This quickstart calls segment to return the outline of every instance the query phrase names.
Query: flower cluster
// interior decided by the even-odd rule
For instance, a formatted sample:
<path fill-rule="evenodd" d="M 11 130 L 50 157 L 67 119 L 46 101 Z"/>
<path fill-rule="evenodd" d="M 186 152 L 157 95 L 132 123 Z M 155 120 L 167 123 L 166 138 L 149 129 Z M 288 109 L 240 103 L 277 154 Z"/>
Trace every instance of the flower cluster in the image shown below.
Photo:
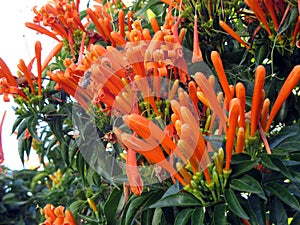
<path fill-rule="evenodd" d="M 41 225 L 76 225 L 76 222 L 71 211 L 67 209 L 66 211 L 64 206 L 59 206 L 55 207 L 55 206 L 51 204 L 47 204 L 42 210 L 42 214 L 44 214 L 46 219 Z"/>
<path fill-rule="evenodd" d="M 244 154 L 255 160 L 261 153 L 272 154 L 268 139 L 275 117 L 300 80 L 300 65 L 292 66 L 273 103 L 265 90 L 265 82 L 269 72 L 266 65 L 258 63 L 253 70 L 248 70 L 254 82 L 253 86 L 247 87 L 243 80 L 228 79 L 221 53 L 222 49 L 206 51 L 204 59 L 200 46 L 203 29 L 198 26 L 202 11 L 209 18 L 208 27 L 218 25 L 248 50 L 252 49 L 252 41 L 240 37 L 226 22 L 222 11 L 218 11 L 211 0 L 208 4 L 194 5 L 188 1 L 162 1 L 169 4 L 163 23 L 153 16 L 149 16 L 147 25 L 121 2 L 109 2 L 95 1 L 93 8 L 87 8 L 84 14 L 79 13 L 79 1 L 70 1 L 54 0 L 38 10 L 34 8 L 35 17 L 33 23 L 27 22 L 26 26 L 58 41 L 57 45 L 45 60 L 41 63 L 41 44 L 36 41 L 34 58 L 27 66 L 21 58 L 18 67 L 18 78 L 12 75 L 4 62 L 0 59 L 0 92 L 8 102 L 8 94 L 13 95 L 24 113 L 27 109 L 40 115 L 44 113 L 50 94 L 42 85 L 50 85 L 42 79 L 49 79 L 54 91 L 67 93 L 76 101 L 89 116 L 93 111 L 100 112 L 93 121 L 100 132 L 99 140 L 118 147 L 110 149 L 119 161 L 125 163 L 126 183 L 135 195 L 142 195 L 147 178 L 143 172 L 147 166 L 155 176 L 155 181 L 161 183 L 167 180 L 174 183 L 179 183 L 183 190 L 196 196 L 203 206 L 210 206 L 224 201 L 232 172 L 232 159 L 234 155 L 240 156 Z M 286 12 L 290 10 L 292 4 L 282 1 L 250 1 L 244 1 L 252 11 L 246 16 L 259 22 L 256 33 L 264 26 L 270 39 L 277 34 L 279 42 L 283 40 L 281 29 L 285 19 Z M 47 220 L 42 224 L 75 224 L 72 214 L 62 206 L 56 208 L 49 204 L 43 210 Z M 185 23 L 189 18 L 186 12 L 175 14 L 193 9 L 192 26 L 193 34 L 188 37 Z M 291 35 L 291 45 L 295 45 L 299 32 L 299 18 Z M 54 186 L 59 185 L 62 175 L 58 169 L 54 176 L 48 175 Z M 73 132 L 60 125 L 52 126 L 55 136 L 60 131 L 64 134 Z M 98 207 L 89 197 L 88 202 L 93 211 L 99 216 Z M 192 41 L 192 52 L 185 48 L 185 43 L 189 37 Z M 100 125 L 103 119 L 110 119 L 105 130 Z M 35 59 L 37 67 L 37 76 L 31 72 Z M 56 113 L 64 103 L 59 102 L 59 107 L 50 110 Z M 37 138 L 31 127 L 29 131 L 32 138 Z M 83 131 L 80 135 L 84 141 L 88 139 Z M 59 139 L 59 145 L 65 145 L 63 138 Z M 69 143 L 77 138 L 68 136 Z M 56 63 L 49 63 L 56 55 Z M 84 151 L 79 147 L 78 153 Z M 245 16 L 248 11 L 242 11 Z M 205 28 L 205 32 L 211 32 Z"/>

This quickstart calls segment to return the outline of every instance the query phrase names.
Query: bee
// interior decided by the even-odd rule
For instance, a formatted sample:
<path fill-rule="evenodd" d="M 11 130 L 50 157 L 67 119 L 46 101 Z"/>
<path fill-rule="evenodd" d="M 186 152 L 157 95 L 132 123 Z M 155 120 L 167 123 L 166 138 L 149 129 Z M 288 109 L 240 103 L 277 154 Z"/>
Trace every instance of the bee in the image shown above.
<path fill-rule="evenodd" d="M 80 86 L 84 88 L 85 89 L 90 85 L 91 81 L 91 77 L 92 73 L 90 71 L 86 71 L 80 84 Z"/>

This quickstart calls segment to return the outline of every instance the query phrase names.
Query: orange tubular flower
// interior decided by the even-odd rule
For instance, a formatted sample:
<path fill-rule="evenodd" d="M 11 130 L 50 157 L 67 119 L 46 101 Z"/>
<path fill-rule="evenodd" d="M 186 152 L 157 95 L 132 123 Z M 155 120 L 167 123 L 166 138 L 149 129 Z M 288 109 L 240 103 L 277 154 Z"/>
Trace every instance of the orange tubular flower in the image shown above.
<path fill-rule="evenodd" d="M 203 61 L 202 53 L 200 47 L 198 35 L 198 30 L 197 21 L 198 23 L 197 15 L 194 15 L 194 26 L 193 49 L 192 63 L 199 62 L 199 61 Z"/>
<path fill-rule="evenodd" d="M 56 216 L 54 212 L 55 208 L 54 205 L 50 204 L 47 204 L 43 209 L 43 213 L 44 213 L 46 218 L 46 222 L 49 222 L 51 224 L 55 221 L 56 217 Z"/>
<path fill-rule="evenodd" d="M 197 90 L 196 83 L 194 81 L 190 81 L 188 84 L 188 89 L 189 95 L 193 103 L 196 110 L 198 111 L 198 104 L 199 100 L 197 96 Z"/>
<path fill-rule="evenodd" d="M 118 46 L 125 46 L 126 42 L 127 43 L 125 38 L 119 33 L 114 31 L 113 30 L 110 34 L 111 38 L 115 41 Z"/>
<path fill-rule="evenodd" d="M 182 122 L 181 131 L 181 138 L 189 143 L 194 153 L 193 155 L 189 155 L 189 157 L 193 158 L 194 156 L 196 159 L 200 164 L 204 171 L 205 170 L 206 170 L 210 160 L 207 153 L 206 144 L 202 135 L 202 134 L 199 129 L 199 125 L 198 120 L 188 108 L 184 106 L 180 106 L 180 118 Z M 210 177 L 206 173 L 206 180 L 210 182 Z M 187 132 L 184 131 L 187 130 Z M 189 125 L 187 126 L 184 125 Z"/>
<path fill-rule="evenodd" d="M 18 94 L 18 88 L 13 86 L 9 86 L 8 82 L 7 81 L 6 77 L 2 77 L 4 78 L 0 78 L 0 95 L 3 95 L 3 98 L 4 102 L 8 102 L 10 101 L 9 94 Z"/>
<path fill-rule="evenodd" d="M 152 138 L 158 140 L 164 136 L 163 131 L 154 123 L 148 119 L 138 114 L 129 114 L 131 115 L 127 115 L 123 116 L 123 120 L 125 124 L 143 138 L 147 140 L 147 139 Z"/>
<path fill-rule="evenodd" d="M 268 116 L 270 104 L 271 104 L 270 99 L 266 98 L 263 103 L 263 105 L 261 113 L 261 117 L 260 121 L 261 127 L 264 129 L 265 128 Z"/>
<path fill-rule="evenodd" d="M 151 40 L 152 39 L 151 34 L 149 29 L 145 28 L 142 30 L 142 36 L 144 40 Z"/>
<path fill-rule="evenodd" d="M 250 133 L 251 137 L 254 137 L 257 129 L 257 125 L 259 120 L 261 107 L 262 105 L 262 98 L 264 83 L 266 72 L 265 67 L 261 65 L 259 65 L 256 69 L 255 74 L 255 78 L 253 94 L 252 99 L 251 118 L 251 129 Z"/>
<path fill-rule="evenodd" d="M 266 29 L 269 36 L 273 35 L 272 34 L 270 28 L 269 28 L 267 20 L 261 7 L 258 1 L 256 0 L 245 0 L 245 2 L 253 11 L 257 17 L 259 21 L 263 23 Z"/>
<path fill-rule="evenodd" d="M 22 71 L 28 83 L 32 93 L 35 94 L 35 90 L 33 84 L 31 73 L 28 69 L 28 68 L 25 64 L 25 63 L 22 58 L 21 60 L 20 58 L 19 62 L 18 67 L 20 71 Z"/>
<path fill-rule="evenodd" d="M 126 171 L 128 179 L 129 184 L 132 191 L 135 195 L 141 195 L 143 190 L 143 182 L 139 173 L 138 168 L 136 157 L 136 152 L 133 150 L 129 148 L 127 149 L 126 166 Z"/>
<path fill-rule="evenodd" d="M 201 103 L 205 105 L 206 107 L 210 107 L 209 103 L 205 95 L 202 91 L 197 91 L 196 95 L 197 93 L 197 96 L 198 100 L 199 99 Z"/>
<path fill-rule="evenodd" d="M 187 184 L 186 183 L 181 176 L 177 173 L 173 167 L 166 159 L 160 147 L 159 146 L 153 147 L 151 144 L 144 141 L 132 135 L 126 133 L 122 133 L 124 134 L 121 134 L 121 140 L 124 145 L 128 148 L 130 148 L 142 155 L 151 163 L 155 163 L 167 170 L 170 174 L 175 176 L 175 177 L 181 184 L 185 186 Z"/>
<path fill-rule="evenodd" d="M 125 37 L 125 14 L 123 10 L 121 10 L 123 9 L 119 10 L 118 15 L 119 31 L 121 36 L 124 37 Z"/>
<path fill-rule="evenodd" d="M 181 28 L 181 29 L 178 36 L 178 40 L 181 45 L 183 41 L 186 33 L 186 29 L 185 28 Z"/>
<path fill-rule="evenodd" d="M 47 56 L 43 63 L 41 70 L 41 71 L 45 71 L 44 70 L 48 65 L 53 58 L 54 57 L 59 53 L 63 46 L 63 42 L 59 42 L 52 50 Z"/>
<path fill-rule="evenodd" d="M 115 47 L 115 43 L 114 41 L 111 37 L 110 33 L 112 30 L 110 26 L 111 26 L 110 21 L 106 18 L 102 19 L 104 18 L 98 18 L 99 23 L 104 34 L 110 41 L 113 47 L 114 45 Z"/>
<path fill-rule="evenodd" d="M 158 23 L 155 17 L 151 17 L 150 20 L 150 22 L 152 29 L 154 32 L 155 33 L 160 30 L 159 24 Z"/>
<path fill-rule="evenodd" d="M 231 36 L 237 41 L 248 49 L 250 49 L 250 46 L 235 32 L 228 24 L 221 20 L 220 19 L 219 24 L 230 36 Z"/>
<path fill-rule="evenodd" d="M 195 136 L 194 140 L 197 140 L 197 137 L 199 133 L 199 123 L 197 119 L 189 109 L 185 106 L 181 106 L 180 109 L 180 113 L 181 117 L 179 118 L 183 121 L 182 122 L 186 123 L 190 126 L 192 130 L 192 134 L 191 135 Z"/>
<path fill-rule="evenodd" d="M 154 97 L 150 91 L 150 89 L 146 80 L 140 76 L 138 75 L 137 74 L 134 78 L 136 84 L 141 91 L 142 91 L 145 101 L 149 103 L 152 107 L 156 114 L 157 115 L 159 115 L 159 113 L 154 100 Z"/>
<path fill-rule="evenodd" d="M 211 59 L 212 61 L 218 76 L 223 90 L 225 94 L 225 98 L 226 98 L 228 103 L 229 103 L 233 96 L 232 95 L 229 86 L 228 82 L 227 77 L 224 70 L 222 61 L 220 56 L 218 52 L 216 51 L 212 51 L 211 55 Z M 228 111 L 229 106 L 227 105 L 225 105 L 225 109 L 227 109 Z"/>
<path fill-rule="evenodd" d="M 234 140 L 236 135 L 236 129 L 238 122 L 238 117 L 240 113 L 240 103 L 239 99 L 235 98 L 233 98 L 230 103 L 229 114 L 229 125 L 228 130 L 226 133 L 226 158 L 225 171 L 229 172 L 230 170 L 230 166 L 233 148 L 234 144 Z"/>
<path fill-rule="evenodd" d="M 56 218 L 53 223 L 55 225 L 63 225 L 64 221 L 64 211 L 65 207 L 63 206 L 59 206 L 54 209 L 54 213 L 56 216 Z"/>
<path fill-rule="evenodd" d="M 279 26 L 277 18 L 273 5 L 272 0 L 265 0 L 263 1 L 269 12 L 272 20 L 274 24 L 275 29 L 278 31 Z"/>
<path fill-rule="evenodd" d="M 240 111 L 239 126 L 245 128 L 245 113 L 246 97 L 246 93 L 245 86 L 240 82 L 239 81 L 236 85 L 235 90 L 236 88 L 236 96 L 240 101 Z"/>
<path fill-rule="evenodd" d="M 187 161 L 186 160 L 184 156 L 179 153 L 181 152 L 175 152 L 176 150 L 176 145 L 166 133 L 162 130 L 154 123 L 148 119 L 138 114 L 132 114 L 123 116 L 123 120 L 126 125 L 140 136 L 147 141 L 153 143 L 151 144 L 157 145 L 161 144 L 165 150 L 169 155 L 173 153 L 174 152 L 185 162 Z"/>
<path fill-rule="evenodd" d="M 156 50 L 161 43 L 159 42 L 163 41 L 164 35 L 163 31 L 160 30 L 156 32 L 153 37 L 149 44 L 148 48 L 147 49 L 151 55 L 152 56 L 154 51 Z"/>
<path fill-rule="evenodd" d="M 133 15 L 133 11 L 129 10 L 127 13 L 127 17 L 128 31 L 130 32 L 132 29 L 133 19 L 134 21 Z"/>
<path fill-rule="evenodd" d="M 60 41 L 56 36 L 56 35 L 45 28 L 41 26 L 30 22 L 26 22 L 25 25 L 25 26 L 42 34 L 44 34 L 58 41 Z"/>
<path fill-rule="evenodd" d="M 41 96 L 42 94 L 42 73 L 41 56 L 41 51 L 42 49 L 41 44 L 38 40 L 35 45 L 35 51 L 37 63 L 38 82 L 38 95 Z"/>
<path fill-rule="evenodd" d="M 179 1 L 175 0 L 177 1 L 175 3 L 174 0 L 162 0 L 160 1 L 169 5 L 178 10 L 184 10 L 185 8 L 185 7 L 182 2 L 183 1 Z"/>
<path fill-rule="evenodd" d="M 272 107 L 269 118 L 265 127 L 265 132 L 268 132 L 272 122 L 280 109 L 282 105 L 285 101 L 291 92 L 299 82 L 300 80 L 300 66 L 298 65 L 294 67 L 285 81 Z"/>
<path fill-rule="evenodd" d="M 7 65 L 0 56 L 0 78 L 3 77 L 5 77 L 6 78 L 9 85 L 16 86 L 17 88 L 17 83 L 10 70 Z"/>
<path fill-rule="evenodd" d="M 65 212 L 65 214 L 64 223 L 62 224 L 67 225 L 67 224 L 70 225 L 76 225 L 76 222 L 73 215 L 71 211 L 67 209 Z"/>
<path fill-rule="evenodd" d="M 100 23 L 96 15 L 92 9 L 88 8 L 87 7 L 86 11 L 90 18 L 93 22 L 95 24 L 96 28 L 101 36 L 105 42 L 107 41 L 107 37 L 104 32 Z"/>
<path fill-rule="evenodd" d="M 242 153 L 245 145 L 245 132 L 243 127 L 239 127 L 237 137 L 236 148 L 235 153 L 237 154 Z"/>
<path fill-rule="evenodd" d="M 45 214 L 46 221 L 40 224 L 42 225 L 76 225 L 76 222 L 71 211 L 66 209 L 64 213 L 65 206 L 61 206 L 55 207 L 55 206 L 51 204 L 47 204 L 43 209 L 43 214 Z"/>
<path fill-rule="evenodd" d="M 214 91 L 211 87 L 207 79 L 203 73 L 197 72 L 195 75 L 195 80 L 197 84 L 202 90 L 209 103 L 210 108 L 214 111 L 219 118 L 220 120 L 220 127 L 224 129 L 225 132 L 226 130 L 226 126 L 227 118 L 225 115 L 225 113 L 222 108 Z"/>

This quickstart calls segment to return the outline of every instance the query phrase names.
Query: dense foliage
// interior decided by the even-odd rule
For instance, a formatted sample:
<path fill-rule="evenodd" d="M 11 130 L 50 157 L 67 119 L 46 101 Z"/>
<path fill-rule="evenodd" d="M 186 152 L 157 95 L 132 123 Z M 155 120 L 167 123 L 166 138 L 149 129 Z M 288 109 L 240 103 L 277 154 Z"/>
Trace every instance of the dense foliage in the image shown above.
<path fill-rule="evenodd" d="M 0 176 L 0 224 L 167 224 L 277 224 L 300 224 L 300 153 L 299 144 L 300 124 L 299 91 L 300 69 L 300 1 L 293 0 L 175 1 L 167 0 L 135 1 L 130 6 L 120 1 L 90 0 L 84 10 L 79 11 L 80 1 L 64 0 L 52 0 L 40 8 L 33 8 L 33 20 L 24 23 L 28 28 L 54 39 L 58 43 L 46 58 L 41 57 L 43 43 L 35 42 L 35 57 L 27 64 L 20 58 L 17 74 L 13 74 L 0 57 L 0 93 L 6 101 L 14 100 L 16 118 L 11 131 L 17 133 L 19 154 L 22 161 L 34 151 L 40 156 L 40 167 L 28 170 L 14 171 L 2 166 Z M 3 162 L 2 146 L 0 145 L 0 163 Z"/>

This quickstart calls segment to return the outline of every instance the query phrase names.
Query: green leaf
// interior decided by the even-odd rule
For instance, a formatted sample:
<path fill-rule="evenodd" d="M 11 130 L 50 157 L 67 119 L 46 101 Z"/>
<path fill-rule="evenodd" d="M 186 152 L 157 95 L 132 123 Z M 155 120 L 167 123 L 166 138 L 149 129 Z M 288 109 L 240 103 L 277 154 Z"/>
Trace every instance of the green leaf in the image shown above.
<path fill-rule="evenodd" d="M 285 142 L 281 144 L 275 149 L 273 149 L 273 152 L 278 150 L 282 150 L 285 154 L 288 150 L 288 152 L 294 152 L 299 150 L 298 148 L 300 144 L 300 143 L 299 139 L 293 139 L 295 138 L 291 139 L 290 139 Z"/>
<path fill-rule="evenodd" d="M 69 149 L 67 144 L 64 142 L 62 143 L 61 143 L 59 147 L 61 154 L 63 160 L 66 165 L 70 165 L 69 153 Z"/>
<path fill-rule="evenodd" d="M 152 191 L 153 194 L 144 202 L 143 207 L 145 209 L 150 208 L 150 206 L 154 204 L 156 202 L 161 199 L 164 193 L 163 189 L 159 189 Z"/>
<path fill-rule="evenodd" d="M 162 198 L 166 197 L 173 194 L 177 194 L 180 190 L 180 188 L 177 182 L 176 184 L 174 184 L 167 189 L 163 195 Z"/>
<path fill-rule="evenodd" d="M 53 120 L 49 122 L 48 123 L 52 131 L 57 138 L 61 143 L 65 142 L 63 128 L 63 121 L 61 117 L 57 116 L 55 116 Z"/>
<path fill-rule="evenodd" d="M 193 212 L 193 209 L 189 208 L 185 208 L 187 209 L 184 209 L 176 216 L 174 225 L 183 225 L 187 224 L 187 223 L 189 220 Z"/>
<path fill-rule="evenodd" d="M 80 11 L 80 20 L 81 20 L 86 17 L 87 13 L 86 10 L 82 10 L 84 11 Z M 89 3 L 88 2 L 87 7 L 89 7 Z"/>
<path fill-rule="evenodd" d="M 170 207 L 177 206 L 186 207 L 195 206 L 199 206 L 201 205 L 198 199 L 195 198 L 195 197 L 188 193 L 179 193 L 177 194 L 173 194 L 163 198 L 154 204 L 150 206 L 150 208 L 163 207 Z"/>
<path fill-rule="evenodd" d="M 226 205 L 224 203 L 216 205 L 214 210 L 213 217 L 213 224 L 216 225 L 226 225 Z"/>
<path fill-rule="evenodd" d="M 256 47 L 255 52 L 255 56 L 254 56 L 256 64 L 259 65 L 264 61 L 268 54 L 269 49 L 268 48 L 268 44 L 266 43 L 262 43 L 264 44 L 258 45 Z"/>
<path fill-rule="evenodd" d="M 225 189 L 224 192 L 224 196 L 225 200 L 228 205 L 229 208 L 233 213 L 242 218 L 249 219 L 249 217 L 243 209 L 240 204 L 237 197 L 236 196 L 233 190 L 229 189 Z"/>
<path fill-rule="evenodd" d="M 248 199 L 249 204 L 254 212 L 256 217 L 257 222 L 259 222 L 256 224 L 266 224 L 266 208 L 265 201 L 264 201 L 256 195 L 250 195 L 250 197 Z M 250 214 L 250 220 L 251 218 L 251 212 Z"/>
<path fill-rule="evenodd" d="M 71 203 L 72 204 L 68 207 L 69 209 L 70 210 L 71 210 L 74 216 L 77 217 L 77 216 L 80 212 L 82 207 L 85 205 L 86 201 L 81 199 L 77 200 Z"/>
<path fill-rule="evenodd" d="M 29 117 L 25 119 L 20 123 L 20 125 L 18 127 L 17 136 L 18 140 L 21 136 L 25 131 L 28 126 L 28 120 L 31 118 Z"/>
<path fill-rule="evenodd" d="M 16 194 L 14 193 L 9 193 L 5 194 L 2 198 L 2 201 L 5 202 L 11 199 L 16 197 Z"/>
<path fill-rule="evenodd" d="M 135 16 L 141 15 L 143 15 L 141 14 L 146 15 L 146 11 L 150 8 L 156 5 L 162 4 L 163 3 L 159 0 L 152 0 L 154 1 L 149 1 L 149 4 L 148 4 L 139 11 L 135 13 Z"/>
<path fill-rule="evenodd" d="M 290 155 L 290 160 L 298 161 L 299 163 L 300 159 L 300 153 L 293 153 L 291 154 Z"/>
<path fill-rule="evenodd" d="M 267 189 L 273 194 L 278 197 L 281 201 L 293 208 L 297 210 L 300 210 L 300 205 L 298 201 L 290 192 L 287 188 L 280 184 L 276 182 L 270 181 L 272 182 L 267 183 L 266 188 Z"/>
<path fill-rule="evenodd" d="M 33 191 L 34 191 L 34 189 L 36 185 L 38 182 L 39 181 L 43 180 L 45 177 L 49 175 L 47 172 L 40 172 L 38 173 L 32 178 L 30 186 L 30 190 Z"/>
<path fill-rule="evenodd" d="M 159 208 L 155 208 L 154 215 L 153 213 L 152 225 L 156 225 L 160 224 L 160 223 L 162 219 L 163 212 L 161 208 L 157 207 Z"/>
<path fill-rule="evenodd" d="M 241 204 L 243 208 L 247 213 L 249 216 L 249 222 L 251 222 L 251 224 L 255 225 L 259 224 L 257 218 L 255 211 L 254 211 L 250 202 L 250 199 L 249 198 L 245 199 L 241 198 L 240 201 Z M 253 196 L 255 195 L 250 195 Z"/>
<path fill-rule="evenodd" d="M 151 198 L 154 193 L 155 195 L 155 192 L 150 192 L 146 193 L 141 194 L 143 195 L 137 196 L 133 196 L 133 197 L 129 203 L 129 205 L 126 211 L 123 212 L 123 213 L 125 217 L 125 225 L 130 225 L 134 219 L 138 211 L 148 199 L 149 198 Z M 121 223 L 123 224 L 122 221 Z"/>
<path fill-rule="evenodd" d="M 148 210 L 144 210 L 142 211 L 141 220 L 141 225 L 152 225 L 152 220 L 155 209 L 146 209 Z"/>
<path fill-rule="evenodd" d="M 24 165 L 24 146 L 23 148 L 24 144 L 24 141 L 21 139 L 19 139 L 18 142 L 18 151 L 20 159 L 23 165 Z"/>
<path fill-rule="evenodd" d="M 76 141 L 71 141 L 73 142 L 68 145 L 69 159 L 71 159 L 71 160 L 75 158 L 74 156 L 75 156 L 79 149 L 78 145 Z"/>
<path fill-rule="evenodd" d="M 37 131 L 36 127 L 38 123 L 38 117 L 36 116 L 31 116 L 33 117 L 29 117 L 28 124 L 28 131 L 30 132 L 31 136 L 37 140 L 41 141 L 39 137 L 37 135 Z"/>
<path fill-rule="evenodd" d="M 274 165 L 270 157 L 272 157 L 268 154 L 261 154 L 260 156 L 262 161 L 262 165 L 269 169 L 276 171 L 279 171 L 278 167 Z"/>
<path fill-rule="evenodd" d="M 299 127 L 297 125 L 293 125 L 293 126 L 286 127 L 281 130 L 277 135 L 275 135 L 268 140 L 269 144 L 271 149 L 277 148 L 280 144 L 284 143 L 290 138 L 294 136 L 294 137 L 298 137 L 299 133 Z"/>
<path fill-rule="evenodd" d="M 53 136 L 48 144 L 47 149 L 48 153 L 50 151 L 53 146 L 57 145 L 58 140 L 57 139 L 55 136 Z"/>
<path fill-rule="evenodd" d="M 288 219 L 286 211 L 283 205 L 279 199 L 278 198 L 274 198 L 270 205 L 271 206 L 270 211 L 270 224 L 283 225 L 287 225 L 288 223 Z"/>
<path fill-rule="evenodd" d="M 19 116 L 19 118 L 18 116 L 14 122 L 13 126 L 12 127 L 12 133 L 14 133 L 16 129 L 24 119 L 24 118 Z"/>
<path fill-rule="evenodd" d="M 45 114 L 49 114 L 55 112 L 56 112 L 56 105 L 52 104 L 49 104 L 45 105 L 41 111 L 41 112 Z"/>
<path fill-rule="evenodd" d="M 79 152 L 76 156 L 76 167 L 82 180 L 84 181 L 82 182 L 86 182 L 85 175 L 85 164 L 86 164 L 84 159 L 81 153 Z"/>
<path fill-rule="evenodd" d="M 5 201 L 5 204 L 12 206 L 21 206 L 26 204 L 27 203 L 29 202 L 27 201 L 17 201 L 16 199 L 13 199 Z"/>
<path fill-rule="evenodd" d="M 204 208 L 202 207 L 199 207 L 195 208 L 191 216 L 191 225 L 202 225 L 204 221 Z"/>
<path fill-rule="evenodd" d="M 296 182 L 300 183 L 300 178 L 295 172 L 294 174 L 292 170 L 291 172 L 283 163 L 282 160 L 279 159 L 274 157 L 273 159 L 272 157 L 272 161 L 275 166 L 277 166 L 281 174 L 282 174 L 293 181 Z"/>
<path fill-rule="evenodd" d="M 118 211 L 119 205 L 122 195 L 123 191 L 121 189 L 115 188 L 114 189 L 106 201 L 104 207 L 104 213 L 107 220 L 107 223 L 112 225 L 116 224 L 116 219 Z"/>
<path fill-rule="evenodd" d="M 266 198 L 263 189 L 258 181 L 256 180 L 252 177 L 246 174 L 240 178 L 231 180 L 230 184 L 230 188 L 237 190 L 241 192 L 253 193 L 256 194 L 263 199 L 266 200 Z"/>
<path fill-rule="evenodd" d="M 249 160 L 241 161 L 237 163 L 231 165 L 232 170 L 231 177 L 233 178 L 238 176 L 246 172 L 247 172 L 252 169 L 258 164 L 259 160 L 260 159 L 252 159 L 254 160 Z"/>

